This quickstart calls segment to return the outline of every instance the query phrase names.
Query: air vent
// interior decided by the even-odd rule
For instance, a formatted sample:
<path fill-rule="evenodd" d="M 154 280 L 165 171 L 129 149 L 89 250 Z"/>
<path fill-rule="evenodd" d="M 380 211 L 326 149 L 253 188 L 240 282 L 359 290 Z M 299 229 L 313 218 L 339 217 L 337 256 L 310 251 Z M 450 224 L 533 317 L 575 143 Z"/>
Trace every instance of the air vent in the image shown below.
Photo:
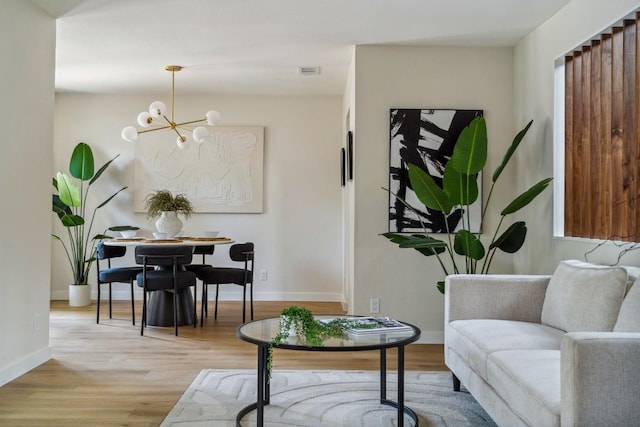
<path fill-rule="evenodd" d="M 298 66 L 299 72 L 300 76 L 315 76 L 320 75 L 320 67 L 316 66 L 300 66 L 299 68 Z"/>

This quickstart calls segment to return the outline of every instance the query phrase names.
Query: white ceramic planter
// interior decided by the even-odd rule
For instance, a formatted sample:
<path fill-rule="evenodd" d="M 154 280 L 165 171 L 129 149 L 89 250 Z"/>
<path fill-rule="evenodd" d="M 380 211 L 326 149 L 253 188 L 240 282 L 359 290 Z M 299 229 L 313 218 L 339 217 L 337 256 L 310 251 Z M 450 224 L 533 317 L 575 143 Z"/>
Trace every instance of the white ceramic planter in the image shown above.
<path fill-rule="evenodd" d="M 178 217 L 176 211 L 162 211 L 160 218 L 156 221 L 155 225 L 158 231 L 167 234 L 167 237 L 173 237 L 177 235 L 182 229 L 183 223 Z"/>
<path fill-rule="evenodd" d="M 91 285 L 69 285 L 69 305 L 74 307 L 78 307 L 87 306 L 91 304 Z"/>

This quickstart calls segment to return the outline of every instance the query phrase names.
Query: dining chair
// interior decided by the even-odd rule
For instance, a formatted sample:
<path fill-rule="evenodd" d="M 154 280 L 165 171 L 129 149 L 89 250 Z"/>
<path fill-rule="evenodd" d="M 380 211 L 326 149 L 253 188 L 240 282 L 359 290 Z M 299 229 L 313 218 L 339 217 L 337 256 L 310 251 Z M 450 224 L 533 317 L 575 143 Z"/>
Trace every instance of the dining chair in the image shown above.
<path fill-rule="evenodd" d="M 192 255 L 202 255 L 202 264 L 195 264 L 193 263 L 185 265 L 185 269 L 188 271 L 198 272 L 196 271 L 205 266 L 209 266 L 211 265 L 206 263 L 206 255 L 213 255 L 215 249 L 215 245 L 210 245 L 206 246 L 194 246 L 192 250 Z"/>
<path fill-rule="evenodd" d="M 213 255 L 215 249 L 215 245 L 210 245 L 206 246 L 193 246 L 193 255 L 202 255 L 202 264 L 189 264 L 184 266 L 187 271 L 191 271 L 197 274 L 200 269 L 207 267 L 212 267 L 212 265 L 206 263 L 206 255 Z M 208 317 L 208 307 L 205 303 L 204 310 L 204 315 Z M 204 294 L 204 282 L 203 284 L 203 296 Z M 204 305 L 204 299 L 203 302 Z M 201 322 L 202 325 L 202 319 Z"/>
<path fill-rule="evenodd" d="M 143 245 L 136 247 L 135 252 L 136 263 L 143 265 L 143 271 L 137 275 L 137 285 L 143 289 L 143 306 L 141 328 L 141 336 L 147 323 L 147 298 L 149 293 L 158 291 L 162 292 L 167 291 L 172 293 L 173 303 L 173 322 L 176 337 L 178 333 L 178 312 L 179 308 L 178 297 L 178 292 L 189 292 L 188 288 L 196 285 L 196 273 L 184 270 L 184 266 L 192 262 L 192 246 L 163 246 Z M 194 294 L 193 301 L 193 325 L 195 328 L 197 323 L 196 308 L 196 299 Z M 147 270 L 151 266 L 158 267 L 154 270 Z"/>
<path fill-rule="evenodd" d="M 106 245 L 102 242 L 98 242 L 96 246 L 97 295 L 97 312 L 96 323 L 99 323 L 100 316 L 101 294 L 101 285 L 109 284 L 109 318 L 112 319 L 112 283 L 127 283 L 130 285 L 131 297 L 132 322 L 135 326 L 135 313 L 134 290 L 133 283 L 139 273 L 143 272 L 143 267 L 138 266 L 124 267 L 111 267 L 111 259 L 122 257 L 126 254 L 126 247 L 122 246 L 118 246 Z M 107 261 L 106 268 L 101 269 L 101 261 Z"/>
<path fill-rule="evenodd" d="M 216 285 L 214 319 L 217 319 L 219 290 L 219 285 L 224 284 L 235 284 L 243 287 L 243 324 L 246 320 L 246 287 L 250 286 L 250 309 L 251 321 L 254 317 L 253 296 L 253 276 L 254 254 L 254 244 L 250 242 L 243 243 L 233 244 L 230 248 L 229 253 L 230 259 L 235 262 L 242 262 L 244 267 L 204 267 L 198 270 L 197 276 L 203 282 L 201 312 L 201 326 L 203 323 L 203 316 L 204 312 L 207 308 L 208 298 L 208 285 Z"/>

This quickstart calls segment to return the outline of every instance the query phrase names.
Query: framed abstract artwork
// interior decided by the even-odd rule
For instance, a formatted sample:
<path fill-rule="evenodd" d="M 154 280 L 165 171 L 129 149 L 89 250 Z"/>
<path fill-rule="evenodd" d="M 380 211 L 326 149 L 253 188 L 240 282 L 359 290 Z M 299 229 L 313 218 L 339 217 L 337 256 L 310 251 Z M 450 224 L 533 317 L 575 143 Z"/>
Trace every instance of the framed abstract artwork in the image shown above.
<path fill-rule="evenodd" d="M 260 126 L 246 126 L 240 127 L 218 126 L 211 129 L 211 135 L 201 144 L 191 143 L 186 145 L 184 149 L 179 149 L 170 133 L 150 134 L 136 142 L 134 170 L 134 211 L 144 213 L 144 200 L 147 194 L 155 190 L 166 189 L 174 193 L 185 193 L 194 205 L 196 213 L 263 213 L 263 176 L 264 128 Z"/>
<path fill-rule="evenodd" d="M 349 180 L 353 180 L 353 173 L 354 163 L 353 154 L 354 156 L 353 147 L 353 135 L 352 131 L 347 131 L 347 139 L 346 143 L 347 149 L 347 172 L 348 170 L 347 176 Z"/>
<path fill-rule="evenodd" d="M 413 233 L 417 232 L 438 233 L 447 233 L 447 228 L 453 233 L 460 225 L 462 215 L 467 213 L 460 207 L 455 207 L 448 215 L 425 207 L 417 198 L 411 187 L 408 175 L 408 164 L 414 164 L 430 175 L 438 185 L 442 187 L 442 179 L 445 165 L 453 153 L 453 149 L 462 130 L 475 118 L 483 116 L 483 110 L 427 109 L 407 109 L 395 108 L 390 110 L 389 213 L 389 231 Z M 471 206 L 471 231 L 478 232 L 482 205 L 481 185 L 477 203 Z M 407 202 L 415 211 L 408 208 L 393 195 L 395 194 Z"/>
<path fill-rule="evenodd" d="M 341 148 L 340 159 L 341 166 L 340 170 L 340 174 L 341 186 L 344 187 L 346 183 L 346 159 L 345 148 Z"/>

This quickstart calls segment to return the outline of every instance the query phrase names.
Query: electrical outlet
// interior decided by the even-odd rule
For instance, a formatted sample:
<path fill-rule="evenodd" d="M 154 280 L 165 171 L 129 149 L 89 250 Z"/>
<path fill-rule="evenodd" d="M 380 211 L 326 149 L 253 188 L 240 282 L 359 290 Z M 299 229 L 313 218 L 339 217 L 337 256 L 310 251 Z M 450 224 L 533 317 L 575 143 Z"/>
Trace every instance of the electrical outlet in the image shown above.
<path fill-rule="evenodd" d="M 370 301 L 370 313 L 379 313 L 380 308 L 379 304 L 380 304 L 379 298 L 371 298 Z"/>
<path fill-rule="evenodd" d="M 34 332 L 36 332 L 40 330 L 40 325 L 39 314 L 37 313 L 35 314 L 34 315 L 34 319 L 33 328 Z"/>
<path fill-rule="evenodd" d="M 259 277 L 261 281 L 266 281 L 268 276 L 268 271 L 265 269 L 261 270 L 260 271 Z"/>

